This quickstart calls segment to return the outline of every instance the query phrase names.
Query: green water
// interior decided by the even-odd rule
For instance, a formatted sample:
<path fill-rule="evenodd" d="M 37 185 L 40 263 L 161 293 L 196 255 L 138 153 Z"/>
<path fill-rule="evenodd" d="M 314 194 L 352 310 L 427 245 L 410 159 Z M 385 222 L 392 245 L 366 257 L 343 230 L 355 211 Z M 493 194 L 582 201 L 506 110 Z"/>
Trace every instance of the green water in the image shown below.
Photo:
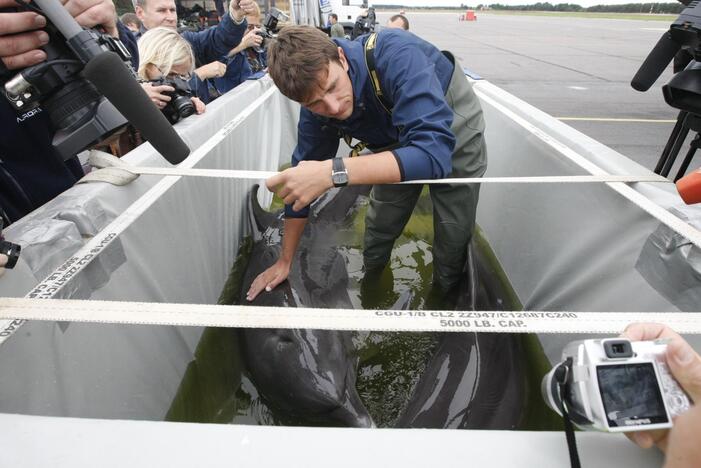
<path fill-rule="evenodd" d="M 277 425 L 281 424 L 306 425 L 307 421 L 290 420 L 269 410 L 256 391 L 242 362 L 236 330 L 211 328 L 205 331 L 166 418 L 171 421 Z M 347 260 L 349 280 L 349 295 L 355 308 L 388 308 L 402 298 L 409 298 L 409 310 L 426 309 L 432 284 L 432 259 L 433 223 L 429 193 L 425 189 L 403 234 L 397 241 L 392 255 L 390 268 L 383 273 L 372 292 L 362 286 L 362 244 L 367 199 L 358 208 L 354 222 L 341 232 L 342 245 L 338 250 Z M 438 335 L 431 333 L 356 332 L 353 337 L 360 360 L 357 385 L 358 392 L 378 427 L 393 427 L 438 344 Z M 560 418 L 543 404 L 539 388 L 541 378 L 550 368 L 536 336 L 520 335 L 525 356 L 527 381 L 525 416 L 519 428 L 526 430 L 560 430 Z M 499 280 L 505 293 L 503 307 L 509 310 L 521 310 L 521 305 L 482 232 L 477 228 L 473 245 L 488 261 L 490 270 Z M 219 299 L 219 304 L 238 304 L 242 278 L 252 249 L 252 239 L 246 238 L 241 243 L 239 254 Z M 275 200 L 272 209 L 282 207 L 280 200 Z"/>

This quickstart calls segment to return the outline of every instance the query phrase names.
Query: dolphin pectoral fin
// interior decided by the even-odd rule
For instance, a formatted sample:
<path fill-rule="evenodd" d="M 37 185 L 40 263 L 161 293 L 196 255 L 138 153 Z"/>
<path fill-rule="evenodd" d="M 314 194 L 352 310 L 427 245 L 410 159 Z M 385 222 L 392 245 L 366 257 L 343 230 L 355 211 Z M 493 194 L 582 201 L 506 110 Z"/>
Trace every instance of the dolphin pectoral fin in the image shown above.
<path fill-rule="evenodd" d="M 262 240 L 262 233 L 270 226 L 274 223 L 277 218 L 276 214 L 268 212 L 261 207 L 258 198 L 259 184 L 255 184 L 251 189 L 248 195 L 248 201 L 249 226 L 255 242 Z"/>

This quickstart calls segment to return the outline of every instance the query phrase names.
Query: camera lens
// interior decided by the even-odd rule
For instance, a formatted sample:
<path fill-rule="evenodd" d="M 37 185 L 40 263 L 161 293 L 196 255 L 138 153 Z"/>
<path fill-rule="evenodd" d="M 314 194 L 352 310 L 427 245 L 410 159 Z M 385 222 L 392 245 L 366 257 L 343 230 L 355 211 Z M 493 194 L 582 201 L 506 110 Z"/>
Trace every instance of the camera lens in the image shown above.
<path fill-rule="evenodd" d="M 181 119 L 189 116 L 195 113 L 195 108 L 190 98 L 185 96 L 177 96 L 173 101 L 173 106 L 174 108 L 180 116 Z"/>

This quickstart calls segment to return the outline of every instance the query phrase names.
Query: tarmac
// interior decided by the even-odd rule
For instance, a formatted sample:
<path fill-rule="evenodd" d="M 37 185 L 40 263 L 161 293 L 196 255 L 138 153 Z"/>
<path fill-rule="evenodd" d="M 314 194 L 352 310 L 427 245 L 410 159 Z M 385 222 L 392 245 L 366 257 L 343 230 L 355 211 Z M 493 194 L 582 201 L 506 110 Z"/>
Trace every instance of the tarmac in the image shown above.
<path fill-rule="evenodd" d="M 457 56 L 463 66 L 528 103 L 564 121 L 569 125 L 652 170 L 668 139 L 679 111 L 665 104 L 661 88 L 672 76 L 671 64 L 648 92 L 642 93 L 631 88 L 630 81 L 642 63 L 669 25 L 663 21 L 652 21 L 492 14 L 477 12 L 477 21 L 458 21 L 458 13 L 426 13 L 409 11 L 407 15 L 411 31 L 442 49 L 450 50 Z M 379 24 L 383 26 L 392 13 L 378 13 Z M 686 152 L 691 134 L 677 159 L 677 166 Z M 701 164 L 700 158 L 692 161 L 690 168 L 694 169 Z"/>

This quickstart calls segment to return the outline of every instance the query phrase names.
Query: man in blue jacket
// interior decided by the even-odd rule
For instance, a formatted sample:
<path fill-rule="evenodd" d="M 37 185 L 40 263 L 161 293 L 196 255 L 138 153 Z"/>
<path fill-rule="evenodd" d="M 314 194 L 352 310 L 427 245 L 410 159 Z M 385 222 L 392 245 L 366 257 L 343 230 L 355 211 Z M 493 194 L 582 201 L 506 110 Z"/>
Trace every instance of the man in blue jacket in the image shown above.
<path fill-rule="evenodd" d="M 330 38 L 313 27 L 296 26 L 284 28 L 269 49 L 269 73 L 282 93 L 301 104 L 297 146 L 292 157 L 292 167 L 267 180 L 266 185 L 283 199 L 287 206 L 281 259 L 255 279 L 246 297 L 251 300 L 264 289 L 269 291 L 287 278 L 294 254 L 306 223 L 308 205 L 328 189 L 349 184 L 390 184 L 402 181 L 454 177 L 480 177 L 486 169 L 486 148 L 483 136 L 484 124 L 480 105 L 460 66 L 451 54 L 442 52 L 427 42 L 403 30 L 389 29 L 350 41 Z M 460 280 L 474 226 L 479 185 L 437 184 L 430 187 L 434 211 L 434 284 L 442 291 L 451 290 Z M 421 185 L 374 185 L 366 221 L 364 256 L 366 272 L 381 269 L 388 263 L 394 242 L 405 226 L 422 189 Z M 366 146 L 374 153 L 360 157 L 336 158 L 340 135 L 346 140 L 358 139 L 351 156 Z"/>
<path fill-rule="evenodd" d="M 53 135 L 46 112 L 39 108 L 30 110 L 20 115 L 10 105 L 4 96 L 0 96 L 0 207 L 7 222 L 15 221 L 70 187 L 84 174 L 76 157 L 64 162 L 52 147 Z M 48 35 L 42 30 L 46 25 L 46 19 L 37 13 L 27 12 L 0 12 L 0 70 L 5 80 L 19 70 L 46 60 L 46 54 L 40 47 L 48 42 Z M 134 64 L 138 63 L 138 51 L 135 40 L 127 28 L 116 21 L 115 8 L 111 0 L 69 0 L 64 3 L 68 11 L 84 27 L 102 26 L 108 34 L 120 38 L 132 55 Z M 0 8 L 16 7 L 14 0 L 0 0 Z"/>

